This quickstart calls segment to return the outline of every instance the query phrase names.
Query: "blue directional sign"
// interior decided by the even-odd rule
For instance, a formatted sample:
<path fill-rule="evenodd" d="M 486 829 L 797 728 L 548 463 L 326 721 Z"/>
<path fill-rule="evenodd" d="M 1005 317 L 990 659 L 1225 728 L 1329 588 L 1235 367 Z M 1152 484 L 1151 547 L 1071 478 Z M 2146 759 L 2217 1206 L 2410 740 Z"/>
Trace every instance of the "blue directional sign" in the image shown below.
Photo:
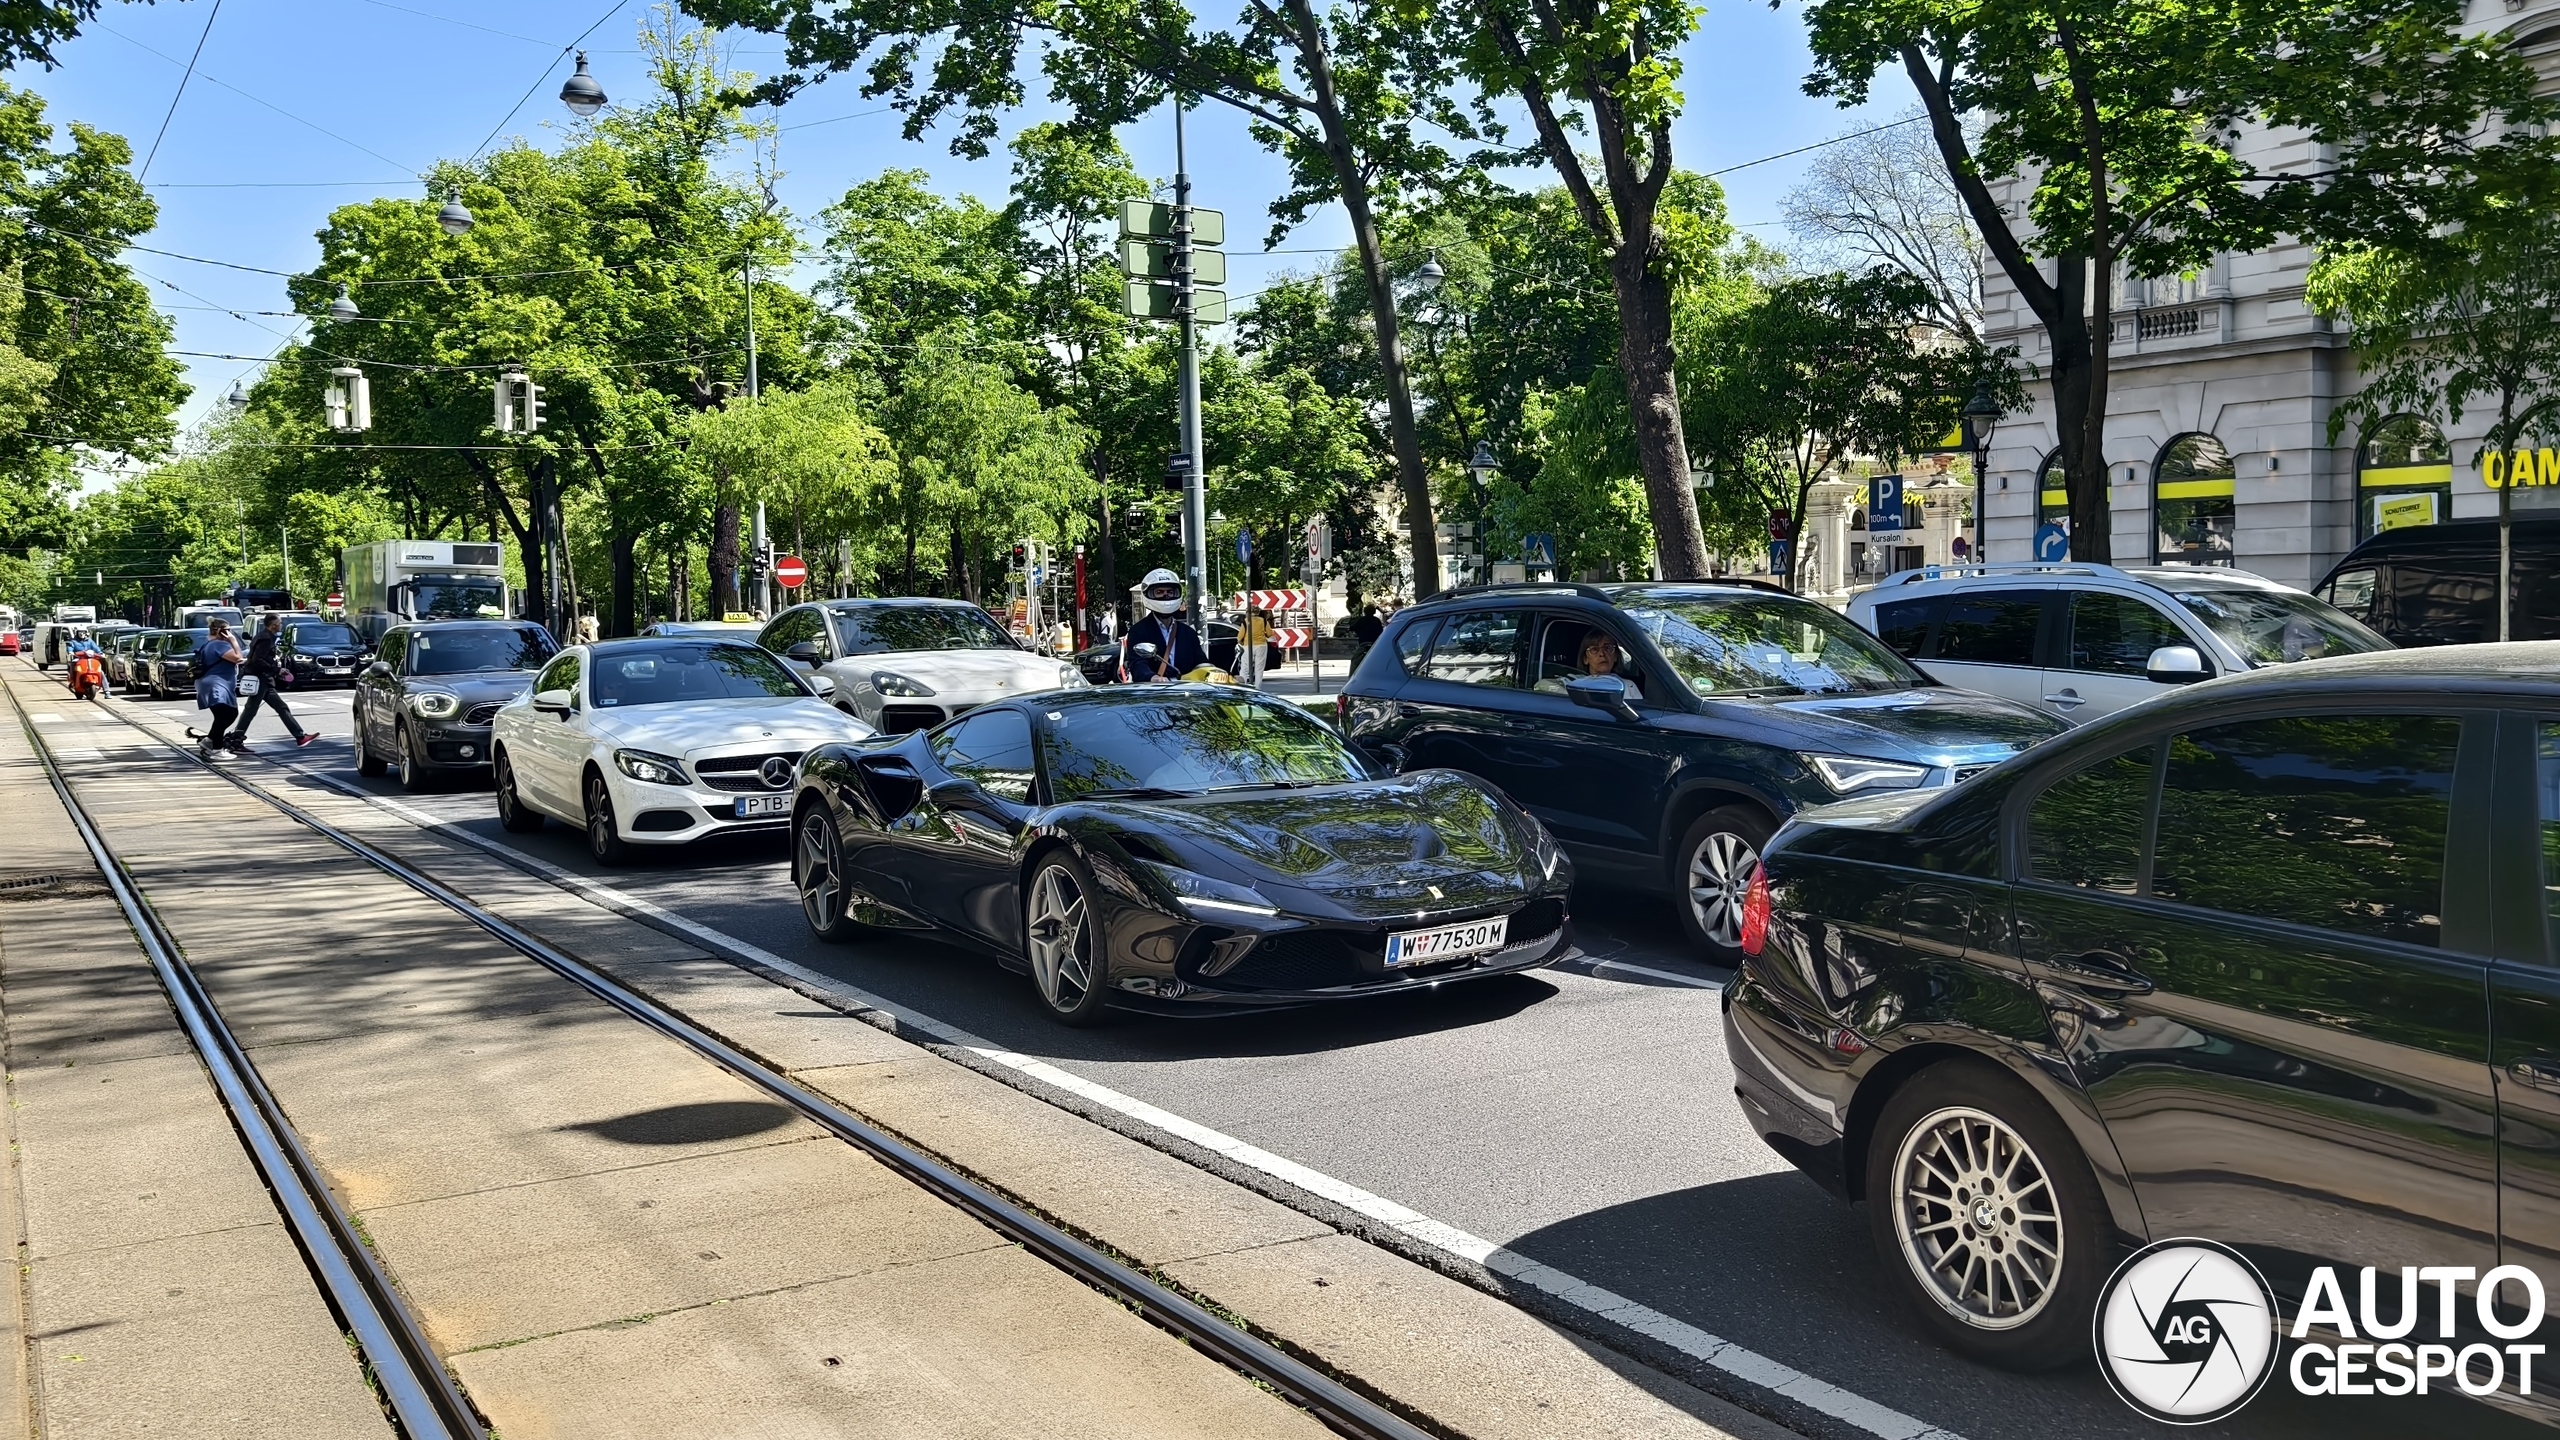
<path fill-rule="evenodd" d="M 2049 521 L 2041 525 L 2033 539 L 2033 557 L 2037 563 L 2056 563 L 2066 560 L 2069 555 L 2069 532 L 2058 522 Z"/>
<path fill-rule="evenodd" d="M 1903 477 L 1896 475 L 1878 475 L 1871 478 L 1869 483 L 1868 526 L 1870 532 L 1898 532 L 1905 526 Z"/>
<path fill-rule="evenodd" d="M 1526 565 L 1552 568 L 1555 564 L 1555 537 L 1550 533 L 1531 533 L 1523 536 L 1522 545 L 1523 560 Z"/>
<path fill-rule="evenodd" d="M 1237 536 L 1236 547 L 1237 558 L 1240 564 L 1251 564 L 1253 545 L 1251 530 L 1247 529 L 1240 529 Z"/>

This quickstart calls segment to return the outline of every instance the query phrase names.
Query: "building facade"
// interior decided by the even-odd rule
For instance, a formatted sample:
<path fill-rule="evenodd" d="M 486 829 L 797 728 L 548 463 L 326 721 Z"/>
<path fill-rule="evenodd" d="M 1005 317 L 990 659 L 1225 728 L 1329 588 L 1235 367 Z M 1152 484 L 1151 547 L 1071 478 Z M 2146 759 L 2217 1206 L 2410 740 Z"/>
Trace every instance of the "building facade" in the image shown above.
<path fill-rule="evenodd" d="M 2328 435 L 2332 415 L 2363 383 L 2346 325 L 2315 314 L 2303 301 L 2314 248 L 2291 242 L 2262 252 L 2220 256 L 2199 275 L 2117 278 L 2105 439 L 2113 555 L 2118 564 L 2176 563 L 2234 565 L 2298 587 L 2312 584 L 2361 539 L 2385 528 L 2496 514 L 2499 484 L 2520 465 L 2480 454 L 2493 414 L 2473 407 L 2462 420 L 2402 414 Z M 2047 521 L 2067 525 L 2050 388 L 2042 378 L 2030 385 L 2031 407 L 2001 422 L 1979 503 L 1984 557 L 1997 562 L 2031 560 L 2034 534 Z M 2560 58 L 2560 0 L 2472 0 L 2473 23 L 2483 31 L 2509 31 L 2543 69 Z M 1985 338 L 2049 374 L 2051 360 L 2043 330 L 2003 273 L 1993 266 L 1985 283 Z M 2317 148 L 2301 137 L 2260 132 L 2241 158 L 2265 170 L 2310 164 Z M 2519 483 L 2510 502 L 2518 510 L 2560 508 L 2560 483 Z M 2006 213 L 2022 214 L 2032 187 L 2013 180 L 1999 192 Z"/>

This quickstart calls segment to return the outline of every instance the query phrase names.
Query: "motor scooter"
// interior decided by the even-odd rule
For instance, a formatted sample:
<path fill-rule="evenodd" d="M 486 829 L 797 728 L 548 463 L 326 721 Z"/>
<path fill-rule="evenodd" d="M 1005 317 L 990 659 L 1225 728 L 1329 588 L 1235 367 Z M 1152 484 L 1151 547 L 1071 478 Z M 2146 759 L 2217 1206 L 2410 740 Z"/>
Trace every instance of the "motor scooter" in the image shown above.
<path fill-rule="evenodd" d="M 72 694 L 77 698 L 96 701 L 104 694 L 106 681 L 102 655 L 94 649 L 83 649 L 72 656 L 69 666 L 68 681 Z"/>

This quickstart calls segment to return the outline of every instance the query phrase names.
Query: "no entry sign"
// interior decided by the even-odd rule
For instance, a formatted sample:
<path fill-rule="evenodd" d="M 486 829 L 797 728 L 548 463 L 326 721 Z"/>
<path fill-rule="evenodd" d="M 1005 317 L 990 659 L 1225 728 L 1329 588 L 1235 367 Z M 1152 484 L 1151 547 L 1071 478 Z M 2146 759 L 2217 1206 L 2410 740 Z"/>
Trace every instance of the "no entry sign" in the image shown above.
<path fill-rule="evenodd" d="M 774 577 L 777 583 L 786 589 L 797 589 L 805 583 L 808 573 L 805 563 L 798 557 L 785 554 L 776 557 L 774 568 Z"/>

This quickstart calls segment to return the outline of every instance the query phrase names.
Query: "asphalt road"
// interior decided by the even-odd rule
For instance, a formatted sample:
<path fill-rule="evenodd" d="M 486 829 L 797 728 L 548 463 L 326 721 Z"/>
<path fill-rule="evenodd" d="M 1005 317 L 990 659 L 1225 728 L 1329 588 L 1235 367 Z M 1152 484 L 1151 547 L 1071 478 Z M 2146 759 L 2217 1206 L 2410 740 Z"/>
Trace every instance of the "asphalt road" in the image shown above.
<path fill-rule="evenodd" d="M 809 939 L 788 884 L 785 841 L 745 836 L 604 871 L 568 826 L 508 836 L 485 784 L 400 799 L 482 837 L 612 885 L 779 955 L 1502 1244 L 1967 1440 L 2154 1436 L 2164 1432 L 2117 1400 L 2091 1365 L 2029 1378 L 1978 1367 L 1924 1341 L 1886 1298 L 1862 1213 L 1837 1202 L 1770 1153 L 1744 1123 L 1732 1097 L 1715 989 L 1603 967 L 1595 973 L 1553 970 L 1376 1002 L 1218 1021 L 1127 1017 L 1100 1030 L 1068 1031 L 1041 1014 L 1028 981 L 968 952 L 906 940 L 834 948 Z M 2279 1378 L 2219 1435 L 2263 1437 L 2549 1434 L 2457 1398 L 2299 1399 Z M 1575 894 L 1576 933 L 1587 954 L 1712 983 L 1724 975 L 1687 957 L 1666 901 L 1588 888 Z M 346 690 L 296 693 L 291 703 L 324 739 L 297 753 L 264 716 L 253 747 L 393 796 L 397 783 L 354 776 Z M 137 702 L 136 710 L 193 723 L 191 702 Z"/>

